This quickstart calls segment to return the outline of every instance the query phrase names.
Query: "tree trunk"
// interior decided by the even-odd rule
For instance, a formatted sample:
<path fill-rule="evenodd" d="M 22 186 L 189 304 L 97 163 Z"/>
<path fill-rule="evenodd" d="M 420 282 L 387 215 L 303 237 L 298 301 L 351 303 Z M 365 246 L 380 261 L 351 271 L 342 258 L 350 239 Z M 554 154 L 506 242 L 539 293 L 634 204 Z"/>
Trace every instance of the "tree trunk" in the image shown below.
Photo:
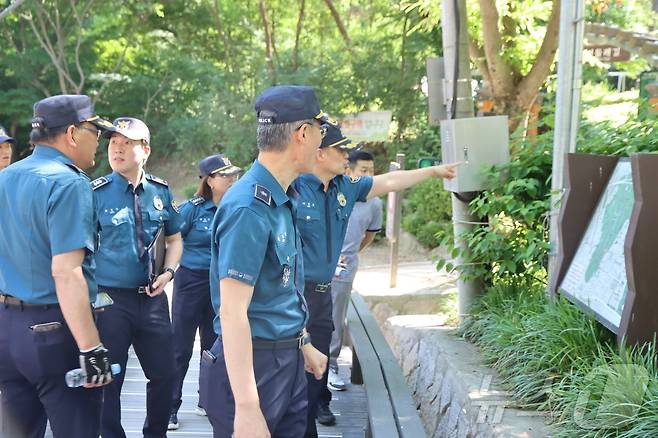
<path fill-rule="evenodd" d="M 265 0 L 259 0 L 259 8 L 264 30 L 265 34 L 266 50 L 266 59 L 268 67 L 272 81 L 272 85 L 276 84 L 276 73 L 274 64 L 273 53 L 273 44 L 272 35 L 270 29 L 269 20 L 267 12 L 266 4 Z"/>
<path fill-rule="evenodd" d="M 293 51 L 293 70 L 297 71 L 299 67 L 298 53 L 299 51 L 299 42 L 302 29 L 303 26 L 303 22 L 305 14 L 305 0 L 300 0 L 300 9 L 296 29 L 294 50 Z"/>
<path fill-rule="evenodd" d="M 507 114 L 510 119 L 510 130 L 514 131 L 525 118 L 540 89 L 550 72 L 558 44 L 560 0 L 553 0 L 553 6 L 543 41 L 530 71 L 524 76 L 515 71 L 513 67 L 506 62 L 502 55 L 504 49 L 499 28 L 499 14 L 494 0 L 479 0 L 483 33 L 483 48 L 474 43 L 469 48 L 470 56 L 478 66 L 487 85 L 490 89 L 494 100 L 494 109 L 497 114 Z"/>
<path fill-rule="evenodd" d="M 324 0 L 325 3 L 329 8 L 338 28 L 341 35 L 346 45 L 351 49 L 351 41 L 349 37 L 345 26 L 337 10 L 334 5 L 332 0 Z"/>
<path fill-rule="evenodd" d="M 215 24 L 215 28 L 218 34 L 222 38 L 223 44 L 223 51 L 224 61 L 229 71 L 233 71 L 232 66 L 230 52 L 230 43 L 228 39 L 227 35 L 224 29 L 223 23 L 220 12 L 220 4 L 219 0 L 214 0 L 210 2 L 210 8 Z"/>

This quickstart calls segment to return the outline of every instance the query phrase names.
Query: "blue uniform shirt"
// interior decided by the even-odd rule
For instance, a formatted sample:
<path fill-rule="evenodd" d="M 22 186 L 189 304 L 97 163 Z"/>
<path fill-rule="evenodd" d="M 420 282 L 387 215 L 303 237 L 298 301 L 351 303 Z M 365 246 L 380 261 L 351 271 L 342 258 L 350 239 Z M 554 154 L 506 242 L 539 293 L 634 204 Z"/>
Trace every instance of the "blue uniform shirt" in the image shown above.
<path fill-rule="evenodd" d="M 302 174 L 292 184 L 300 194 L 297 215 L 297 223 L 303 240 L 303 253 L 306 266 L 305 275 L 305 281 L 309 282 L 322 283 L 330 282 L 334 274 L 346 232 L 349 217 L 356 202 L 365 202 L 372 186 L 372 177 L 351 178 L 341 175 L 332 178 L 329 183 L 328 190 L 324 191 L 323 183 L 314 174 Z"/>
<path fill-rule="evenodd" d="M 51 268 L 52 256 L 84 248 L 86 252 L 82 264 L 82 270 L 88 286 L 90 302 L 96 299 L 97 287 L 94 277 L 94 254 L 96 243 L 96 222 L 93 196 L 87 175 L 73 165 L 72 161 L 56 149 L 46 146 L 37 145 L 32 155 L 10 166 L 0 173 L 0 290 L 30 304 L 54 304 L 58 302 Z"/>
<path fill-rule="evenodd" d="M 293 220 L 296 207 L 296 194 L 291 187 L 286 194 L 278 182 L 264 166 L 256 160 L 251 168 L 224 196 L 212 224 L 212 257 L 210 273 L 211 295 L 214 310 L 220 307 L 219 280 L 229 277 L 254 286 L 254 292 L 247 311 L 253 338 L 276 340 L 295 337 L 303 328 L 307 318 L 307 309 L 303 294 L 303 266 L 301 258 L 301 241 Z M 215 331 L 221 335 L 219 319 L 215 318 Z"/>
<path fill-rule="evenodd" d="M 141 259 L 138 254 L 138 243 L 136 229 L 135 203 L 132 184 L 118 173 L 114 172 L 106 176 L 97 179 L 91 182 L 96 198 L 96 207 L 98 218 L 100 243 L 96 260 L 97 266 L 96 277 L 98 284 L 109 287 L 126 288 L 134 288 L 146 285 L 148 281 L 148 256 L 145 252 Z M 178 233 L 183 222 L 166 182 L 146 173 L 137 187 L 143 231 L 143 243 L 146 248 L 153 240 L 158 230 L 163 222 L 165 235 L 169 236 Z"/>
<path fill-rule="evenodd" d="M 180 213 L 184 221 L 181 230 L 184 246 L 180 264 L 188 269 L 201 270 L 208 270 L 210 265 L 211 253 L 211 233 L 212 221 L 217 208 L 211 199 L 207 200 L 200 196 L 195 196 L 187 202 L 181 205 Z"/>

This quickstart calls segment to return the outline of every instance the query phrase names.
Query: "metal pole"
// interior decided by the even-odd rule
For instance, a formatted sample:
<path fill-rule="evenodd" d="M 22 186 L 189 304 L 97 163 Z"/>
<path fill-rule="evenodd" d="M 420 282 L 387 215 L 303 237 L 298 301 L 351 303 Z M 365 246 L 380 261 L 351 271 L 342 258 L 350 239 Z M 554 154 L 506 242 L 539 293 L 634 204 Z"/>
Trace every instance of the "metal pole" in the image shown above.
<path fill-rule="evenodd" d="M 445 92 L 449 117 L 452 116 L 452 98 L 456 99 L 454 118 L 466 118 L 474 116 L 474 111 L 471 87 L 470 64 L 468 45 L 469 38 L 465 0 L 448 0 L 442 2 L 442 20 L 443 46 L 446 83 Z M 465 262 L 465 255 L 467 255 L 468 247 L 462 236 L 474 229 L 472 223 L 477 222 L 468 210 L 468 203 L 458 199 L 453 193 L 452 203 L 453 227 L 455 239 L 455 246 L 460 249 L 460 254 L 456 261 L 457 265 Z M 464 280 L 459 278 L 457 282 L 458 294 L 458 309 L 460 320 L 469 313 L 470 307 L 482 291 L 481 280 Z M 457 81 L 456 96 L 454 96 L 454 80 Z"/>
<path fill-rule="evenodd" d="M 389 192 L 388 197 L 388 204 L 387 227 L 387 234 L 390 244 L 389 258 L 390 262 L 390 288 L 395 288 L 397 284 L 398 256 L 399 250 L 399 243 L 401 220 L 402 192 Z M 389 171 L 404 170 L 404 160 L 405 154 L 399 152 L 396 156 L 396 162 L 392 162 Z"/>
<path fill-rule="evenodd" d="M 554 288 L 556 279 L 556 264 L 559 251 L 558 233 L 558 218 L 561 200 L 564 190 L 564 174 L 563 170 L 565 158 L 567 153 L 576 151 L 576 136 L 578 129 L 580 113 L 580 102 L 582 79 L 582 60 L 584 29 L 584 19 L 585 9 L 583 0 L 566 1 L 561 0 L 560 23 L 556 102 L 551 197 L 550 224 L 549 236 L 550 242 L 549 263 L 548 267 L 549 279 L 549 288 Z"/>

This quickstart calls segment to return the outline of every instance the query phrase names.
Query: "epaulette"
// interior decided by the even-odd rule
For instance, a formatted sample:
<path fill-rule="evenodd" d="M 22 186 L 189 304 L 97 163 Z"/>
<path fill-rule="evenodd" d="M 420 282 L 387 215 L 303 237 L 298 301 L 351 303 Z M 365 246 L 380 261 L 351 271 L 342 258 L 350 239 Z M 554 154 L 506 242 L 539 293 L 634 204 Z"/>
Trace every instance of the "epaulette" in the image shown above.
<path fill-rule="evenodd" d="M 206 199 L 201 196 L 195 196 L 189 200 L 190 203 L 196 206 L 197 206 L 204 203 Z"/>
<path fill-rule="evenodd" d="M 90 182 L 92 189 L 92 190 L 96 190 L 112 181 L 109 177 L 102 176 Z"/>
<path fill-rule="evenodd" d="M 151 181 L 158 183 L 165 186 L 166 187 L 168 187 L 168 183 L 167 181 L 163 179 L 158 177 L 151 174 L 146 174 L 146 178 Z"/>
<path fill-rule="evenodd" d="M 267 187 L 257 184 L 256 183 L 255 188 L 254 197 L 269 206 L 271 205 L 271 192 Z"/>
<path fill-rule="evenodd" d="M 71 163 L 66 163 L 67 166 L 72 169 L 77 173 L 89 178 L 89 174 L 88 176 L 83 170 Z"/>

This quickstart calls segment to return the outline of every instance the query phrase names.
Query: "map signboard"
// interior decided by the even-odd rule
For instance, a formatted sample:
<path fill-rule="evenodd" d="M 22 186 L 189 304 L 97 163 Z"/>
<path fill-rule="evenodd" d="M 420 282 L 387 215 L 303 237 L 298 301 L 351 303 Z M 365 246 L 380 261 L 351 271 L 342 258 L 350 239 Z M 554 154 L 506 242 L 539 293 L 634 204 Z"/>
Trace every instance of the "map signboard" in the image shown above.
<path fill-rule="evenodd" d="M 618 333 L 628 287 L 625 264 L 624 245 L 634 203 L 634 194 L 630 159 L 620 159 L 617 164 L 599 201 L 560 287 L 560 292 L 572 302 L 593 312 L 601 323 L 614 332 Z"/>

